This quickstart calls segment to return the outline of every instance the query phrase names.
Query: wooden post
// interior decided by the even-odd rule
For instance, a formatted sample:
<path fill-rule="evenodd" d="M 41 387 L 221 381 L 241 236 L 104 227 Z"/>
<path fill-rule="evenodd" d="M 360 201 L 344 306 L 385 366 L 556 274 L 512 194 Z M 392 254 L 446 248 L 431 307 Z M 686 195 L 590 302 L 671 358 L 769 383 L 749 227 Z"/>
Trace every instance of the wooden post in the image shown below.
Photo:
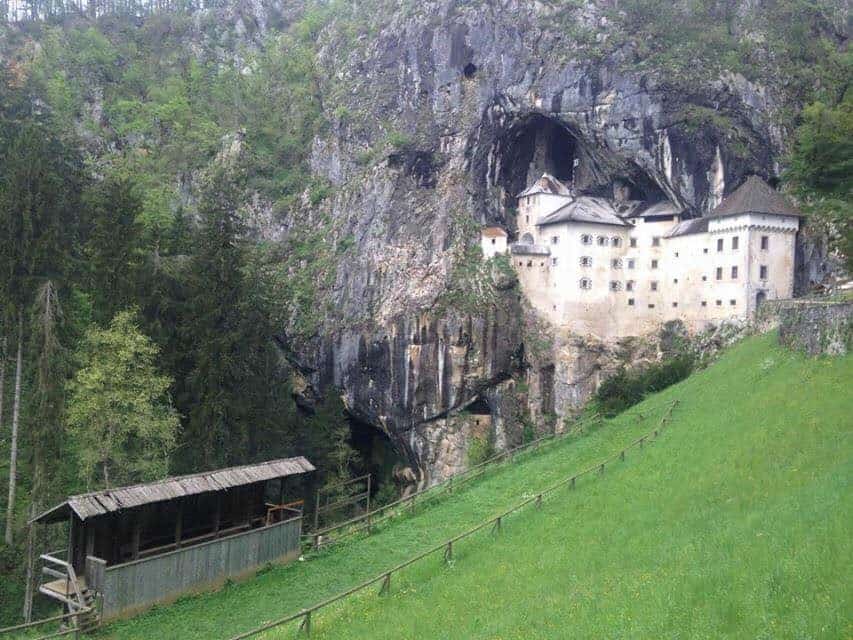
<path fill-rule="evenodd" d="M 216 498 L 214 514 L 214 522 L 213 526 L 214 538 L 218 538 L 221 525 L 222 496 L 220 492 L 216 492 Z"/>
<path fill-rule="evenodd" d="M 182 535 L 183 524 L 184 504 L 183 500 L 179 499 L 178 504 L 178 510 L 175 525 L 175 544 L 176 548 L 180 548 L 180 544 Z"/>
<path fill-rule="evenodd" d="M 571 489 L 575 489 L 576 487 L 576 476 L 573 476 L 571 479 Z"/>
<path fill-rule="evenodd" d="M 391 573 L 386 573 L 383 579 L 381 587 L 379 593 L 380 596 L 387 595 L 390 591 L 390 587 Z"/>
<path fill-rule="evenodd" d="M 536 496 L 535 505 L 537 508 L 541 508 L 542 502 L 542 495 L 541 493 Z"/>
<path fill-rule="evenodd" d="M 300 629 L 306 633 L 306 635 L 310 636 L 311 630 L 311 609 L 305 612 L 303 620 L 301 626 L 300 624 Z"/>
<path fill-rule="evenodd" d="M 320 490 L 318 487 L 316 494 L 315 508 L 314 519 L 314 531 L 319 530 L 319 520 L 320 498 Z"/>
<path fill-rule="evenodd" d="M 85 531 L 86 539 L 85 545 L 86 551 L 85 556 L 94 555 L 94 547 L 95 539 L 94 522 L 90 521 L 90 522 L 85 524 Z"/>
<path fill-rule="evenodd" d="M 134 518 L 132 536 L 132 552 L 131 557 L 135 560 L 139 558 L 142 522 L 141 523 L 142 516 L 141 509 Z"/>
<path fill-rule="evenodd" d="M 452 549 L 453 542 L 449 541 L 445 550 L 444 557 L 444 558 L 446 562 L 450 562 L 452 559 L 453 547 Z"/>
<path fill-rule="evenodd" d="M 621 461 L 625 461 L 626 453 L 625 455 L 625 450 L 622 450 L 620 454 L 620 457 Z"/>
<path fill-rule="evenodd" d="M 368 514 L 370 513 L 371 495 L 371 474 L 368 474 L 367 479 L 367 498 L 366 509 Z"/>

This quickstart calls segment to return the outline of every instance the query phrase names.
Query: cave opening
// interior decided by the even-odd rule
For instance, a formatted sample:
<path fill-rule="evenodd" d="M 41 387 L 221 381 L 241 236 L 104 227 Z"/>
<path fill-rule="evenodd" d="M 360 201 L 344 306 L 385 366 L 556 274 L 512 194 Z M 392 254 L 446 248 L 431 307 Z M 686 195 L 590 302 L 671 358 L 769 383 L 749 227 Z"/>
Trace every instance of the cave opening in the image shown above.
<path fill-rule="evenodd" d="M 358 459 L 354 464 L 353 472 L 358 475 L 371 474 L 371 488 L 372 502 L 377 505 L 389 502 L 399 496 L 401 487 L 400 469 L 408 468 L 409 462 L 404 453 L 400 452 L 386 433 L 372 425 L 349 414 L 348 419 L 350 431 L 349 443 L 358 455 Z"/>
<path fill-rule="evenodd" d="M 544 173 L 549 173 L 560 180 L 569 182 L 573 180 L 578 152 L 577 140 L 567 128 L 557 121 L 540 114 L 532 114 L 510 127 L 498 141 L 499 164 L 497 168 L 498 175 L 493 176 L 494 182 L 502 187 L 509 198 L 513 198 Z"/>
<path fill-rule="evenodd" d="M 511 121 L 498 134 L 490 149 L 486 179 L 486 199 L 498 211 L 512 215 L 516 206 L 516 197 L 544 173 L 548 173 L 571 186 L 577 194 L 624 200 L 637 200 L 652 203 L 665 199 L 665 193 L 640 167 L 619 157 L 610 150 L 597 146 L 592 146 L 567 124 L 553 117 L 534 112 Z"/>
<path fill-rule="evenodd" d="M 477 66 L 474 64 L 469 62 L 463 69 L 463 74 L 465 78 L 470 79 L 476 75 L 477 71 Z"/>

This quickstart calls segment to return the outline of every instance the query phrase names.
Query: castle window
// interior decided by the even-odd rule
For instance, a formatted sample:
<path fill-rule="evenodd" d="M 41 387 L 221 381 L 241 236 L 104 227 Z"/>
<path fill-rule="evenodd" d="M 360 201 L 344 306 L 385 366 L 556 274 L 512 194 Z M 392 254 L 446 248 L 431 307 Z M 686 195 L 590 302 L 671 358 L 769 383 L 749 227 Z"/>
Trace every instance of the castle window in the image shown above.
<path fill-rule="evenodd" d="M 722 252 L 723 250 L 724 242 L 725 241 L 721 238 L 717 240 L 717 252 Z"/>
<path fill-rule="evenodd" d="M 723 276 L 723 271 L 722 267 L 718 267 L 716 270 L 716 280 L 722 280 Z"/>
<path fill-rule="evenodd" d="M 521 261 L 519 261 L 518 264 L 518 266 L 523 266 L 523 262 Z"/>
<path fill-rule="evenodd" d="M 591 267 L 592 265 L 592 258 L 589 256 L 582 256 L 580 259 L 580 265 L 583 267 Z"/>
<path fill-rule="evenodd" d="M 705 275 L 703 275 L 701 279 L 703 280 L 701 281 L 707 281 L 707 276 Z"/>
<path fill-rule="evenodd" d="M 731 246 L 732 250 L 737 250 L 739 247 L 739 237 L 737 236 L 733 236 L 731 242 Z"/>
<path fill-rule="evenodd" d="M 628 306 L 634 306 L 635 304 L 635 299 L 633 298 L 629 298 L 627 302 L 628 304 Z"/>
<path fill-rule="evenodd" d="M 551 243 L 555 245 L 559 243 L 559 236 L 552 236 L 551 241 Z"/>
<path fill-rule="evenodd" d="M 660 237 L 658 236 L 654 236 L 652 239 L 652 246 L 656 247 L 659 246 L 660 246 Z"/>
<path fill-rule="evenodd" d="M 599 246 L 607 246 L 608 244 L 608 238 L 604 236 L 598 236 L 597 238 L 597 242 Z"/>
<path fill-rule="evenodd" d="M 634 269 L 635 267 L 635 259 L 629 259 L 628 262 L 628 268 L 630 269 Z"/>
<path fill-rule="evenodd" d="M 720 299 L 716 300 L 716 306 L 721 306 L 722 304 L 722 300 L 718 300 Z"/>
<path fill-rule="evenodd" d="M 736 300 L 731 298 L 730 303 L 731 306 L 735 306 L 736 304 Z"/>
<path fill-rule="evenodd" d="M 581 236 L 581 240 L 582 244 L 587 245 L 591 245 L 592 243 L 592 236 L 588 234 L 584 234 Z"/>
<path fill-rule="evenodd" d="M 655 308 L 655 304 L 651 303 L 647 305 L 649 309 L 653 309 Z"/>
<path fill-rule="evenodd" d="M 609 284 L 611 292 L 612 291 L 617 291 L 621 290 L 621 286 L 620 282 L 616 281 L 611 281 Z"/>
<path fill-rule="evenodd" d="M 530 219 L 529 221 L 529 215 L 527 215 L 525 216 L 526 220 L 526 223 L 529 223 Z"/>
<path fill-rule="evenodd" d="M 626 290 L 629 291 L 633 291 L 634 289 L 634 281 L 632 280 L 630 280 L 626 282 Z"/>
<path fill-rule="evenodd" d="M 679 256 L 679 252 L 675 252 L 675 254 L 674 254 L 677 259 Z"/>
<path fill-rule="evenodd" d="M 491 244 L 494 245 L 496 244 L 496 239 L 494 238 L 491 239 Z"/>
<path fill-rule="evenodd" d="M 738 277 L 738 267 L 736 266 L 732 266 L 731 271 L 731 278 L 733 279 L 737 279 Z"/>
<path fill-rule="evenodd" d="M 552 267 L 553 266 L 557 266 L 558 262 L 558 258 L 557 257 L 553 257 L 551 260 Z"/>
<path fill-rule="evenodd" d="M 637 239 L 635 238 L 630 238 L 630 247 L 635 248 L 637 247 Z"/>
<path fill-rule="evenodd" d="M 532 259 L 531 261 L 530 259 L 527 263 L 527 267 L 532 267 L 533 265 Z"/>
<path fill-rule="evenodd" d="M 580 288 L 584 290 L 588 290 L 591 289 L 592 285 L 592 281 L 588 278 L 582 278 L 579 283 Z"/>
<path fill-rule="evenodd" d="M 761 250 L 768 250 L 769 248 L 769 237 L 767 236 L 761 236 L 760 245 Z"/>
<path fill-rule="evenodd" d="M 759 275 L 760 279 L 764 280 L 768 279 L 768 267 L 765 265 L 761 265 L 760 268 L 760 273 Z"/>
<path fill-rule="evenodd" d="M 674 278 L 673 281 L 676 285 L 678 282 L 678 278 Z"/>
<path fill-rule="evenodd" d="M 621 259 L 617 258 L 616 259 L 612 259 L 611 264 L 612 268 L 617 269 L 621 269 L 623 265 L 623 263 Z"/>
<path fill-rule="evenodd" d="M 706 307 L 707 305 L 707 301 L 702 301 L 701 304 L 702 307 Z"/>
<path fill-rule="evenodd" d="M 678 307 L 678 302 L 672 302 L 672 307 L 674 308 Z"/>
<path fill-rule="evenodd" d="M 708 248 L 703 248 L 703 252 L 704 254 L 708 254 Z"/>
<path fill-rule="evenodd" d="M 652 291 L 657 291 L 658 289 L 658 283 L 657 281 L 653 281 L 650 283 L 650 287 Z"/>
<path fill-rule="evenodd" d="M 613 247 L 620 247 L 621 245 L 621 239 L 618 237 L 614 237 L 611 239 L 611 243 Z"/>
<path fill-rule="evenodd" d="M 653 269 L 657 269 L 658 267 L 658 261 L 657 259 L 653 259 L 651 262 L 651 268 Z"/>

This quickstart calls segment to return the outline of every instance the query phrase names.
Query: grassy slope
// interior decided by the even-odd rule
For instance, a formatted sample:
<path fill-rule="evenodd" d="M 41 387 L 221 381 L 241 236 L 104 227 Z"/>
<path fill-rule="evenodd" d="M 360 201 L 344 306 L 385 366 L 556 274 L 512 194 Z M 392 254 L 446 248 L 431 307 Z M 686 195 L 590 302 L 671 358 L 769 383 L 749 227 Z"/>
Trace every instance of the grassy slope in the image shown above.
<path fill-rule="evenodd" d="M 853 377 L 853 359 L 808 360 L 777 348 L 769 335 L 736 346 L 717 365 L 658 395 L 586 438 L 556 446 L 491 476 L 456 497 L 388 527 L 379 534 L 327 552 L 309 562 L 276 568 L 252 580 L 203 597 L 191 598 L 106 630 L 105 636 L 117 638 L 222 638 L 326 597 L 496 513 L 528 493 L 611 453 L 656 424 L 667 399 L 681 398 L 671 429 L 655 444 L 599 478 L 584 482 L 575 493 L 564 491 L 547 500 L 541 512 L 528 510 L 510 520 L 497 540 L 485 533 L 459 545 L 449 568 L 436 556 L 394 578 L 391 598 L 357 597 L 319 615 L 314 622 L 318 637 L 340 638 L 721 637 L 849 637 L 853 630 L 847 612 L 853 610 L 853 596 L 844 581 L 853 556 L 847 525 L 853 518 L 849 492 L 853 398 L 847 389 Z M 266 637 L 292 637 L 293 626 Z"/>

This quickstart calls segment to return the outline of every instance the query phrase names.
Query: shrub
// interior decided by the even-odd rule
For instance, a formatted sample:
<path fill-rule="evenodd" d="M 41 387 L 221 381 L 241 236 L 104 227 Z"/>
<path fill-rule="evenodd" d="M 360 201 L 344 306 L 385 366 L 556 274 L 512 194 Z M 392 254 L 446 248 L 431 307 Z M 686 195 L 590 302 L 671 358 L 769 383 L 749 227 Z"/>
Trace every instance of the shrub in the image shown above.
<path fill-rule="evenodd" d="M 684 354 L 636 371 L 627 371 L 624 367 L 602 383 L 594 397 L 594 402 L 598 411 L 607 417 L 611 417 L 640 402 L 647 394 L 658 392 L 688 377 L 694 368 L 694 361 L 691 356 Z"/>

